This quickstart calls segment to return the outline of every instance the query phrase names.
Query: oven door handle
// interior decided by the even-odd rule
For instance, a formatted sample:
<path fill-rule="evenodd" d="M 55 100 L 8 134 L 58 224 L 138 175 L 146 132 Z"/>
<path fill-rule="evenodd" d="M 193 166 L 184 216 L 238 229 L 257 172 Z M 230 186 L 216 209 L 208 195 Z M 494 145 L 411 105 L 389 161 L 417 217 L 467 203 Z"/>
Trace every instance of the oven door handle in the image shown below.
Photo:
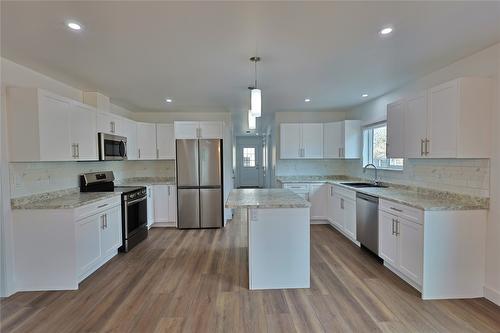
<path fill-rule="evenodd" d="M 136 200 L 130 201 L 131 202 L 126 201 L 128 207 L 129 206 L 139 202 L 143 201 L 147 199 L 147 196 L 144 197 Z"/>

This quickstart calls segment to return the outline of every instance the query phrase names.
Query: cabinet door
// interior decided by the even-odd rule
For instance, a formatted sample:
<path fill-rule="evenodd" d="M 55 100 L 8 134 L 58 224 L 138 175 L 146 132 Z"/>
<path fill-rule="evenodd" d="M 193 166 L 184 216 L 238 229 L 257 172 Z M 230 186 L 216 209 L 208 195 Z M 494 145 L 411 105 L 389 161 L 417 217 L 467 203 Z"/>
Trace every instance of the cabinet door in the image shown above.
<path fill-rule="evenodd" d="M 342 135 L 343 142 L 342 149 L 342 154 L 343 158 L 350 159 L 356 159 L 361 157 L 362 143 L 361 126 L 361 122 L 358 120 L 347 120 L 343 122 L 342 129 L 343 137 Z"/>
<path fill-rule="evenodd" d="M 149 228 L 153 225 L 154 221 L 154 201 L 153 186 L 147 186 L 147 227 Z"/>
<path fill-rule="evenodd" d="M 400 217 L 398 217 L 397 229 L 399 245 L 399 268 L 401 272 L 419 284 L 422 284 L 422 274 L 423 264 L 422 260 L 423 256 L 423 230 L 422 225 L 405 219 Z"/>
<path fill-rule="evenodd" d="M 458 81 L 455 80 L 433 88 L 429 92 L 429 107 L 427 127 L 428 129 L 428 137 L 429 143 L 427 148 L 428 152 L 428 157 L 437 158 L 452 158 L 457 156 L 458 115 L 459 117 L 458 104 L 459 93 L 458 88 Z"/>
<path fill-rule="evenodd" d="M 101 256 L 101 247 L 100 236 L 103 225 L 103 214 L 98 214 L 83 219 L 76 222 L 76 230 L 77 250 L 76 248 L 77 258 L 78 276 L 80 277 L 91 269 L 97 264 Z"/>
<path fill-rule="evenodd" d="M 344 205 L 343 203 L 344 209 L 344 230 L 345 232 L 351 239 L 356 240 L 356 204 L 355 200 L 344 198 Z"/>
<path fill-rule="evenodd" d="M 333 189 L 333 185 L 328 185 L 327 191 L 328 191 L 327 195 L 326 204 L 327 217 L 330 222 L 333 223 L 334 221 L 334 200 Z"/>
<path fill-rule="evenodd" d="M 223 123 L 219 121 L 203 121 L 199 123 L 199 132 L 200 138 L 207 139 L 222 139 L 223 137 Z"/>
<path fill-rule="evenodd" d="M 125 122 L 124 120 L 125 131 L 125 135 L 124 135 L 127 139 L 127 159 L 130 160 L 137 160 L 138 158 L 137 132 L 137 123 L 134 121 L 130 120 L 126 120 Z"/>
<path fill-rule="evenodd" d="M 175 138 L 178 139 L 196 139 L 198 138 L 198 134 L 199 122 L 189 121 L 177 121 L 179 122 L 174 122 L 174 126 Z"/>
<path fill-rule="evenodd" d="M 122 225 L 121 206 L 116 206 L 102 214 L 104 224 L 101 228 L 101 238 L 102 256 L 109 256 L 116 252 L 116 251 L 122 244 Z"/>
<path fill-rule="evenodd" d="M 335 122 L 331 123 L 324 123 L 324 156 L 326 158 L 341 158 L 342 156 L 343 141 L 342 138 L 342 122 Z"/>
<path fill-rule="evenodd" d="M 162 223 L 169 222 L 169 194 L 168 196 L 169 186 L 167 185 L 153 185 L 154 207 L 154 217 L 155 223 Z"/>
<path fill-rule="evenodd" d="M 327 205 L 326 201 L 328 197 L 328 184 L 310 184 L 310 188 L 309 197 L 311 203 L 310 214 L 311 218 L 318 219 L 325 219 L 327 215 Z"/>
<path fill-rule="evenodd" d="M 176 222 L 177 220 L 177 195 L 176 186 L 170 185 L 168 186 L 169 190 L 168 195 L 169 195 L 168 204 L 168 222 Z"/>
<path fill-rule="evenodd" d="M 156 124 L 156 139 L 158 154 L 158 159 L 175 159 L 175 147 L 174 124 Z"/>
<path fill-rule="evenodd" d="M 280 126 L 280 159 L 294 159 L 301 158 L 302 154 L 301 145 L 301 124 L 293 123 L 281 123 Z"/>
<path fill-rule="evenodd" d="M 53 95 L 40 95 L 39 104 L 39 109 L 40 161 L 68 161 L 73 159 L 70 128 L 70 113 L 71 105 L 70 101 L 63 98 L 59 98 Z"/>
<path fill-rule="evenodd" d="M 405 139 L 405 105 L 404 101 L 400 101 L 387 105 L 387 158 L 403 158 L 405 155 L 404 147 Z"/>
<path fill-rule="evenodd" d="M 397 217 L 391 214 L 387 213 L 383 211 L 379 211 L 379 251 L 378 255 L 385 261 L 393 267 L 397 267 L 398 261 L 398 239 L 396 233 L 396 221 Z"/>
<path fill-rule="evenodd" d="M 318 159 L 323 158 L 323 124 L 312 124 L 302 124 L 302 138 L 303 158 Z"/>
<path fill-rule="evenodd" d="M 339 195 L 337 193 L 333 192 L 333 224 L 340 230 L 344 230 L 344 216 L 343 203 L 344 199 Z"/>
<path fill-rule="evenodd" d="M 112 114 L 102 112 L 98 112 L 97 115 L 97 130 L 99 133 L 116 134 L 116 121 L 114 121 L 114 118 Z"/>
<path fill-rule="evenodd" d="M 97 149 L 96 113 L 95 109 L 87 105 L 76 102 L 72 104 L 70 115 L 71 126 L 70 127 L 72 144 L 76 145 L 75 159 L 80 160 L 98 160 Z"/>
<path fill-rule="evenodd" d="M 427 95 L 425 91 L 419 94 L 406 100 L 404 128 L 404 143 L 405 157 L 410 158 L 420 158 L 425 156 L 424 142 L 421 140 L 425 140 L 427 136 Z"/>
<path fill-rule="evenodd" d="M 156 125 L 149 123 L 137 123 L 137 133 L 138 155 L 138 160 L 154 160 L 157 158 L 156 141 Z"/>

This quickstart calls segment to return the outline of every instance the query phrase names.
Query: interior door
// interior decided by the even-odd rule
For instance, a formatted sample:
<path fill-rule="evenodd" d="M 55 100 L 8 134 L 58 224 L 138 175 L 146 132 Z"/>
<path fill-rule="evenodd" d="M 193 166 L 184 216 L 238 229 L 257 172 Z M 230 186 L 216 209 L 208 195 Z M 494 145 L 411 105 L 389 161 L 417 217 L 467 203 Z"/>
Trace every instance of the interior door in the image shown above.
<path fill-rule="evenodd" d="M 178 194 L 177 198 L 178 202 L 178 227 L 182 229 L 196 228 L 200 228 L 200 197 L 198 189 L 178 189 Z"/>
<path fill-rule="evenodd" d="M 321 123 L 309 124 L 311 123 L 303 123 L 302 126 L 302 139 L 303 157 L 306 158 L 317 159 L 315 158 L 322 159 L 323 157 L 323 124 Z"/>
<path fill-rule="evenodd" d="M 221 157 L 222 153 L 221 148 L 221 140 L 217 139 L 199 139 L 199 169 L 200 177 L 199 182 L 201 187 L 208 187 L 221 186 L 221 163 L 222 159 Z"/>
<path fill-rule="evenodd" d="M 180 187 L 192 187 L 199 186 L 199 174 L 198 167 L 199 169 L 198 156 L 198 140 L 194 139 L 187 139 L 179 140 L 179 138 L 176 142 L 177 166 L 177 185 Z"/>
<path fill-rule="evenodd" d="M 259 144 L 255 143 L 246 143 L 238 146 L 238 187 L 261 187 L 261 160 L 262 150 Z"/>
<path fill-rule="evenodd" d="M 410 158 L 418 158 L 425 157 L 424 152 L 424 142 L 421 140 L 425 140 L 427 136 L 427 96 L 425 92 L 417 95 L 406 100 L 405 121 L 404 125 L 405 131 L 405 157 Z"/>
<path fill-rule="evenodd" d="M 222 198 L 221 189 L 200 189 L 200 223 L 202 228 L 217 228 L 222 226 Z"/>

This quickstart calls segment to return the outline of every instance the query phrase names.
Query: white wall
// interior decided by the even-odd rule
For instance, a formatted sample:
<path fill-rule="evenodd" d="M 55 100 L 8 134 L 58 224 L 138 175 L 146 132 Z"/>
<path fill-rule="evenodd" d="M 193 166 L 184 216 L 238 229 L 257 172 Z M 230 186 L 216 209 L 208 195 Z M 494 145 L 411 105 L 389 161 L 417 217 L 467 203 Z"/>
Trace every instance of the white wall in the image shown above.
<path fill-rule="evenodd" d="M 409 169 L 414 171 L 416 167 L 427 168 L 427 175 L 423 182 L 428 181 L 428 185 L 440 189 L 447 186 L 454 187 L 455 191 L 478 195 L 490 193 L 490 208 L 487 239 L 486 292 L 486 296 L 500 304 L 500 164 L 500 107 L 497 102 L 492 123 L 494 136 L 493 141 L 493 152 L 489 168 L 484 160 L 410 160 L 404 161 Z M 469 76 L 484 76 L 496 79 L 500 78 L 500 43 L 486 49 L 429 74 L 392 92 L 368 102 L 354 109 L 347 116 L 354 119 L 361 119 L 364 125 L 384 120 L 386 119 L 386 105 L 408 95 L 450 80 L 458 77 Z M 423 183 L 411 178 L 412 172 L 399 173 L 392 171 L 381 172 L 384 181 L 408 182 Z M 361 175 L 361 161 L 347 168 L 352 175 Z M 446 179 L 434 177 L 434 184 L 432 184 L 433 171 L 438 169 L 438 173 L 447 175 Z M 467 183 L 470 177 L 475 177 L 474 184 Z M 489 176 L 484 173 L 488 168 Z M 500 95 L 500 87 L 497 94 Z"/>

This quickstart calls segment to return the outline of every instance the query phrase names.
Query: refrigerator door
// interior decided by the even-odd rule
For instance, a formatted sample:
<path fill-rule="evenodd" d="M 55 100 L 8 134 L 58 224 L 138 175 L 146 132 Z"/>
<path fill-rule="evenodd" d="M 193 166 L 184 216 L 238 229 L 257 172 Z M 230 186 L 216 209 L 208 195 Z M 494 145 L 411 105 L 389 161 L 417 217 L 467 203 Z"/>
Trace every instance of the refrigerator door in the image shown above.
<path fill-rule="evenodd" d="M 200 187 L 217 187 L 221 186 L 221 140 L 217 139 L 200 139 L 199 142 L 200 183 Z"/>
<path fill-rule="evenodd" d="M 200 217 L 199 194 L 199 189 L 178 189 L 178 228 L 182 229 L 193 228 L 200 228 Z"/>
<path fill-rule="evenodd" d="M 189 139 L 185 139 L 181 140 L 177 139 L 176 142 L 176 151 L 177 157 L 176 161 L 177 167 L 177 183 L 178 187 L 195 187 L 199 186 L 199 179 L 198 146 L 198 140 Z"/>
<path fill-rule="evenodd" d="M 222 196 L 221 189 L 200 189 L 200 206 L 201 228 L 218 228 L 222 227 Z"/>

